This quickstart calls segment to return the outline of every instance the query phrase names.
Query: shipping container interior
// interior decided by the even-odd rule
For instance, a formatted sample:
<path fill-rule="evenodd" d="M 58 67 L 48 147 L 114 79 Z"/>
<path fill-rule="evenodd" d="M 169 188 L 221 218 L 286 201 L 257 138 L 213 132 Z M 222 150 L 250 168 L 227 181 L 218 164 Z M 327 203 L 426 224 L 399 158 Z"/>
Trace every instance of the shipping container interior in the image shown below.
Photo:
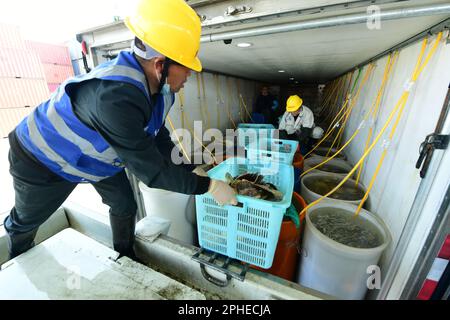
<path fill-rule="evenodd" d="M 304 98 L 304 103 L 314 111 L 316 124 L 330 130 L 341 131 L 339 142 L 352 167 L 361 161 L 359 181 L 370 188 L 370 210 L 383 220 L 391 233 L 392 238 L 379 263 L 385 279 L 380 290 L 370 290 L 366 299 L 395 299 L 400 297 L 435 217 L 450 179 L 449 152 L 437 151 L 426 179 L 421 179 L 416 166 L 420 145 L 427 135 L 434 132 L 441 114 L 450 81 L 450 55 L 449 34 L 450 18 L 448 1 L 431 0 L 387 1 L 277 1 L 259 0 L 237 1 L 186 1 L 196 10 L 202 20 L 202 40 L 199 56 L 205 69 L 200 73 L 193 73 L 179 94 L 169 114 L 171 124 L 166 123 L 170 131 L 178 127 L 194 131 L 193 120 L 202 120 L 203 129 L 217 128 L 223 131 L 240 123 L 250 121 L 256 98 L 262 86 L 269 86 L 270 90 L 278 99 L 280 108 L 284 109 L 287 97 L 295 93 Z M 91 68 L 116 56 L 119 51 L 128 49 L 133 37 L 121 21 L 109 25 L 84 31 L 78 35 L 78 40 L 86 42 L 88 48 L 87 63 Z M 381 13 L 379 21 L 366 15 L 369 4 Z M 80 54 L 76 58 L 81 72 L 85 71 L 85 64 Z M 444 119 L 443 132 L 449 132 L 450 119 Z M 380 138 L 366 154 L 368 147 L 379 134 Z M 239 43 L 249 43 L 249 47 L 239 47 Z"/>

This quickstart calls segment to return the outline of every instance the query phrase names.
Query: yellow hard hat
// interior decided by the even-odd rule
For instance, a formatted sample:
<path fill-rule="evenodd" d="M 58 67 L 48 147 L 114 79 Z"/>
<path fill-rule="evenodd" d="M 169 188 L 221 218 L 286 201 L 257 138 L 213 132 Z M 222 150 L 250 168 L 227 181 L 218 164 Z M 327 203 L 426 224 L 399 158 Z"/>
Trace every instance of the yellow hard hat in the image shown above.
<path fill-rule="evenodd" d="M 200 44 L 201 26 L 200 19 L 194 10 L 183 0 L 140 0 L 137 6 L 134 14 L 125 18 L 125 24 L 134 34 L 137 37 L 158 52 L 176 62 L 198 72 L 202 70 L 202 66 L 200 61 L 197 56 Z"/>
<path fill-rule="evenodd" d="M 303 100 L 297 95 L 293 95 L 289 97 L 286 104 L 286 111 L 289 112 L 294 112 L 298 110 L 302 105 L 303 104 Z"/>

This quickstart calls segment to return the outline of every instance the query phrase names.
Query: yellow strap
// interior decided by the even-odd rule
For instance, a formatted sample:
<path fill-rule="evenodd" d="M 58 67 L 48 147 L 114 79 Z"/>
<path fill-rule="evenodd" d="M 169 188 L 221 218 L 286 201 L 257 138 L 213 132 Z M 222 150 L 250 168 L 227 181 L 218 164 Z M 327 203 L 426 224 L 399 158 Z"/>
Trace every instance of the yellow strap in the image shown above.
<path fill-rule="evenodd" d="M 373 63 L 370 63 L 367 68 L 364 75 L 363 79 L 359 85 L 358 89 L 355 95 L 352 99 L 351 103 L 348 109 L 350 109 L 346 113 L 345 119 L 338 132 L 338 133 L 329 149 L 326 155 L 327 158 L 329 154 L 334 146 L 335 143 L 338 142 L 336 146 L 336 147 L 340 147 L 340 142 L 342 138 L 344 131 L 346 125 L 352 111 L 358 100 L 361 91 L 364 86 L 367 82 L 368 79 L 374 68 L 374 67 Z"/>
<path fill-rule="evenodd" d="M 170 116 L 167 115 L 166 119 L 167 119 L 172 130 L 178 142 L 178 146 L 179 144 L 182 150 L 183 154 L 190 163 L 192 163 L 190 158 L 188 154 L 184 148 L 182 143 L 177 133 L 171 120 Z"/>
<path fill-rule="evenodd" d="M 305 158 L 317 149 L 321 144 L 324 141 L 331 135 L 335 128 L 335 124 L 334 126 L 332 122 L 332 125 L 330 125 L 331 130 L 325 133 L 324 137 L 304 156 Z M 337 121 L 335 123 L 337 124 L 338 123 L 342 120 L 346 113 L 343 113 L 338 119 L 334 119 Z M 341 111 L 345 110 L 345 106 L 346 106 L 349 100 L 347 99 Z M 339 115 L 340 114 L 336 115 L 339 116 Z"/>
<path fill-rule="evenodd" d="M 183 112 L 182 116 L 185 117 L 185 122 L 191 134 L 194 138 L 196 140 L 201 144 L 202 148 L 207 150 L 210 154 L 214 161 L 217 163 L 217 160 L 209 149 L 206 148 L 206 147 L 201 140 L 201 139 L 198 138 L 193 127 L 190 125 L 191 121 L 189 116 L 187 112 Z M 182 91 L 180 90 L 179 94 L 180 100 L 183 104 L 184 106 L 184 91 Z M 178 141 L 180 143 L 181 143 L 179 139 Z"/>
<path fill-rule="evenodd" d="M 379 112 L 380 107 L 381 103 L 381 97 L 383 96 L 386 85 L 391 74 L 395 63 L 398 56 L 398 51 L 393 54 L 395 55 L 389 54 L 385 67 L 383 78 L 381 85 L 379 89 L 375 100 L 371 107 L 369 112 L 372 117 L 372 125 L 374 124 Z M 365 143 L 364 152 L 366 152 L 371 140 L 373 132 L 373 125 L 369 127 L 368 135 Z M 361 174 L 363 169 L 364 161 L 359 167 L 358 172 L 355 183 L 356 187 L 359 183 Z"/>
<path fill-rule="evenodd" d="M 201 84 L 200 73 L 197 72 L 196 74 L 197 82 L 197 94 L 199 106 L 201 116 L 203 124 L 204 123 L 206 123 L 204 114 L 203 109 L 203 102 L 201 96 Z"/>
<path fill-rule="evenodd" d="M 178 91 L 179 105 L 181 117 L 181 126 L 184 130 L 185 126 L 185 122 L 184 107 L 184 92 L 183 94 L 184 88 L 181 88 L 179 92 Z"/>
<path fill-rule="evenodd" d="M 207 100 L 206 95 L 204 80 L 204 74 L 202 73 L 200 74 L 202 87 L 203 99 L 203 107 L 206 114 L 207 123 L 207 127 L 208 129 L 211 128 L 210 114 L 209 112 Z"/>
<path fill-rule="evenodd" d="M 241 94 L 239 94 L 240 100 L 242 101 L 242 105 L 243 105 L 246 112 L 249 117 L 251 122 L 253 122 L 253 120 L 250 113 L 249 112 L 244 100 Z"/>
<path fill-rule="evenodd" d="M 185 102 L 184 93 L 184 89 L 183 89 L 178 92 L 180 103 L 180 107 L 182 106 L 183 108 L 181 116 L 182 116 L 181 123 L 182 121 L 182 127 L 185 128 L 187 127 L 191 134 L 194 135 L 193 129 L 189 122 L 191 122 L 188 116 L 188 113 L 184 111 L 184 100 Z"/>
<path fill-rule="evenodd" d="M 347 95 L 346 99 L 344 103 L 339 112 L 338 112 L 328 128 L 325 135 L 324 136 L 305 156 L 306 157 L 317 149 L 327 138 L 335 129 L 336 128 L 336 124 L 341 122 L 340 121 L 345 117 L 347 120 L 347 115 L 350 113 L 351 109 L 345 107 L 347 106 L 349 101 L 350 101 L 351 95 Z M 364 85 L 367 80 L 369 74 L 372 72 L 373 68 L 368 73 L 369 69 L 369 67 L 366 71 L 366 74 L 365 79 L 360 85 L 360 89 Z M 327 153 L 327 156 L 333 146 L 341 130 L 342 126 L 341 126 L 339 130 L 338 135 L 336 136 L 330 149 Z M 357 91 L 359 92 L 355 95 L 355 99 L 351 103 L 356 103 L 360 90 Z M 340 113 L 344 112 L 342 115 Z"/>
<path fill-rule="evenodd" d="M 302 177 L 311 171 L 325 164 L 330 161 L 338 155 L 356 136 L 359 132 L 361 128 L 359 126 L 355 131 L 355 132 L 349 140 L 333 155 L 315 166 L 307 170 L 301 174 L 301 178 Z M 362 88 L 365 84 L 366 83 L 369 76 L 374 69 L 374 68 L 373 64 L 370 64 L 366 70 L 366 73 L 363 79 L 355 96 L 355 100 L 351 103 L 356 103 L 357 100 L 360 94 L 360 92 Z M 347 117 L 350 112 L 351 112 L 352 108 L 348 108 L 344 114 L 342 115 L 340 119 Z M 372 113 L 370 109 L 363 118 L 363 121 L 366 121 L 368 116 Z M 348 103 L 348 98 L 347 101 Z"/>
<path fill-rule="evenodd" d="M 234 120 L 233 119 L 232 112 L 231 112 L 232 110 L 230 106 L 231 96 L 231 87 L 229 81 L 230 81 L 228 77 L 227 76 L 226 81 L 228 91 L 227 104 L 227 109 L 229 116 L 230 119 L 235 129 L 236 127 L 236 125 Z"/>
<path fill-rule="evenodd" d="M 338 87 L 337 85 L 339 81 L 335 80 L 333 81 L 332 81 L 330 85 L 330 89 L 325 92 L 324 95 L 324 100 L 323 100 L 321 105 L 319 114 L 322 116 L 324 111 L 328 105 L 331 100 L 331 99 L 334 94 L 334 93 Z"/>
<path fill-rule="evenodd" d="M 220 106 L 223 105 L 223 101 L 221 95 L 220 96 L 219 81 L 219 76 L 216 74 L 214 74 L 215 85 L 216 87 L 217 105 L 217 128 L 219 128 L 221 127 L 220 114 Z"/>
<path fill-rule="evenodd" d="M 330 123 L 329 129 L 332 127 L 334 120 L 339 116 L 337 115 L 344 111 L 345 107 L 347 104 L 346 103 L 350 96 L 348 94 L 345 98 L 343 103 L 342 104 L 338 104 L 339 98 L 341 95 L 345 82 L 345 78 L 347 78 L 347 75 L 343 76 L 339 79 L 339 84 L 334 101 L 331 107 L 330 112 L 326 118 L 324 120 L 325 123 L 327 123 L 329 119 L 335 115 L 333 120 Z"/>
<path fill-rule="evenodd" d="M 421 65 L 420 62 L 421 62 L 426 48 L 427 40 L 426 38 L 424 39 L 420 56 L 420 58 L 417 63 L 412 77 L 412 81 L 415 82 L 418 78 L 430 60 L 434 55 L 437 49 L 442 37 L 443 32 L 440 32 L 437 37 L 432 48 L 425 59 L 425 60 Z M 387 153 L 387 148 L 385 148 L 380 158 L 376 169 L 365 194 L 356 211 L 355 215 L 358 215 L 368 196 L 378 175 L 379 171 Z M 396 131 L 398 125 L 403 114 L 406 103 L 410 94 L 409 90 L 405 91 L 406 95 L 404 100 L 400 108 L 396 119 L 394 124 L 391 129 L 389 136 L 389 141 L 392 141 L 394 135 Z"/>
<path fill-rule="evenodd" d="M 311 203 L 307 206 L 301 211 L 300 215 L 307 211 L 307 210 L 338 190 L 354 173 L 362 162 L 367 156 L 371 151 L 382 135 L 391 121 L 394 115 L 397 111 L 399 107 L 400 103 L 404 99 L 403 94 L 399 101 L 391 113 L 382 129 L 366 152 L 347 175 L 336 187 L 326 194 L 315 201 Z M 345 148 L 351 140 L 349 140 L 339 151 Z M 325 163 L 329 161 L 339 153 L 336 154 L 329 158 L 325 162 Z M 356 137 L 356 131 L 354 135 Z"/>
<path fill-rule="evenodd" d="M 239 81 L 237 78 L 235 82 L 236 83 L 236 87 L 238 95 L 239 109 L 239 115 L 242 123 L 245 123 L 245 117 L 242 106 L 241 101 L 239 98 L 240 94 Z"/>
<path fill-rule="evenodd" d="M 365 159 L 372 150 L 386 130 L 388 126 L 399 109 L 402 109 L 406 103 L 409 95 L 409 91 L 405 90 L 396 105 L 391 112 L 388 118 L 380 131 L 372 143 L 367 150 L 349 173 L 343 179 L 338 185 L 325 195 L 321 197 L 304 208 L 300 213 L 300 215 L 307 211 L 310 208 L 321 201 L 325 198 L 332 194 L 337 190 L 350 178 Z M 413 82 L 419 77 L 420 73 L 431 58 L 435 51 L 436 45 L 432 51 L 427 58 L 424 65 L 422 65 L 417 73 L 412 76 Z M 354 134 L 350 140 L 339 150 L 339 152 L 346 147 L 350 141 L 354 138 L 359 130 L 356 130 Z M 393 135 L 396 126 L 394 125 L 393 129 L 390 133 Z M 418 57 L 418 64 L 422 59 L 421 55 Z M 370 190 L 365 194 L 365 198 L 367 198 Z M 437 40 L 440 40 L 442 33 L 440 33 Z M 370 114 L 369 112 L 365 115 L 367 116 Z M 329 161 L 333 158 L 329 158 L 328 161 Z M 360 205 L 362 208 L 362 201 Z M 355 213 L 358 214 L 359 210 Z M 399 117 L 396 118 L 399 120 Z"/>
<path fill-rule="evenodd" d="M 344 83 L 344 79 L 346 76 L 347 75 L 340 77 L 338 80 L 336 94 L 334 98 L 334 100 L 331 106 L 331 108 L 328 114 L 325 118 L 324 120 L 326 123 L 328 119 L 333 116 L 338 105 L 338 99 L 341 94 L 341 91 L 343 87 Z"/>

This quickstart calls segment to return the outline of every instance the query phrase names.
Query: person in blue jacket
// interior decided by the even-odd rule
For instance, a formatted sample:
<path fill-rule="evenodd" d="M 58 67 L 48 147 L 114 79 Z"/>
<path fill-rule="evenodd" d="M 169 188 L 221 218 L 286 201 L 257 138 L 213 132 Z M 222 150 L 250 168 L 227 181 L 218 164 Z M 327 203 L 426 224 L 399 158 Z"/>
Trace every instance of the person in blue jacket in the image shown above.
<path fill-rule="evenodd" d="M 13 258 L 32 247 L 37 230 L 65 200 L 79 183 L 91 183 L 101 196 L 104 203 L 110 206 L 110 220 L 114 249 L 122 255 L 135 258 L 133 247 L 137 208 L 132 190 L 124 168 L 126 168 L 147 186 L 188 194 L 199 194 L 210 192 L 219 204 L 236 204 L 235 191 L 224 182 L 208 178 L 202 171 L 183 165 L 175 165 L 171 160 L 171 150 L 175 147 L 165 126 L 165 119 L 174 101 L 174 93 L 180 91 L 192 71 L 201 71 L 202 67 L 197 55 L 199 50 L 201 27 L 199 17 L 183 0 L 141 0 L 134 15 L 127 18 L 125 23 L 135 36 L 132 52 L 122 51 L 115 59 L 98 66 L 87 74 L 67 79 L 48 100 L 42 103 L 9 134 L 10 147 L 9 158 L 15 193 L 15 205 L 4 223 L 8 238 L 9 257 Z"/>

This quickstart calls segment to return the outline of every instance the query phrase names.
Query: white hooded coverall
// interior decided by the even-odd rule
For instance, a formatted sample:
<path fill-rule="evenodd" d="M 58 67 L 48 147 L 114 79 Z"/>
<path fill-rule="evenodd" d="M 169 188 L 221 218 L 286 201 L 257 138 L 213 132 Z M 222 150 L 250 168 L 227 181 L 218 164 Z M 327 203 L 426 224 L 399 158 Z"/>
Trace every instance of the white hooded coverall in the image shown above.
<path fill-rule="evenodd" d="M 290 135 L 300 131 L 302 127 L 307 128 L 314 128 L 314 116 L 312 111 L 306 106 L 302 106 L 300 113 L 296 119 L 290 112 L 285 112 L 280 122 L 279 127 L 280 130 L 284 130 Z"/>

